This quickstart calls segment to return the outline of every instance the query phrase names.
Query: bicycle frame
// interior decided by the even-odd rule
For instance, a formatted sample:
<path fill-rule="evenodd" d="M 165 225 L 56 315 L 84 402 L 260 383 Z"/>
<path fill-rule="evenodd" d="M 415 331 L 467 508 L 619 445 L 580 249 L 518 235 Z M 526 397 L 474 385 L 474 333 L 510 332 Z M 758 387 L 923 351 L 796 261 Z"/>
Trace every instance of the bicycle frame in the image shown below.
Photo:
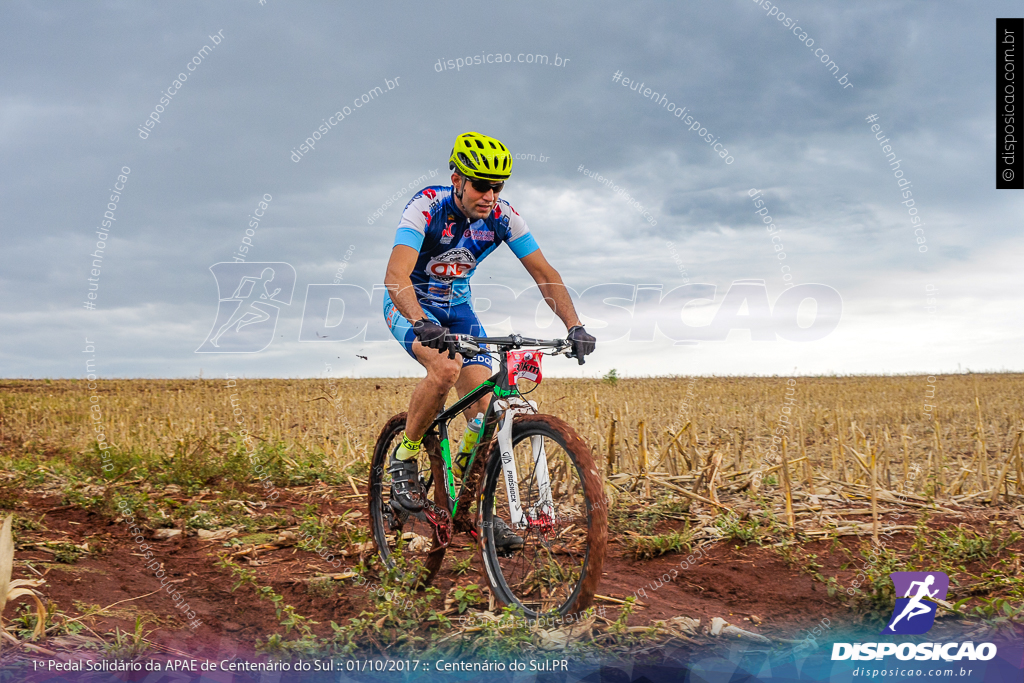
<path fill-rule="evenodd" d="M 448 434 L 448 423 L 467 408 L 488 393 L 492 394 L 478 435 L 477 444 L 471 453 L 463 475 L 471 471 L 481 444 L 489 443 L 498 427 L 498 443 L 502 458 L 503 477 L 506 487 L 512 528 L 526 528 L 529 524 L 522 508 L 515 460 L 512 454 L 511 431 L 514 415 L 531 407 L 535 411 L 536 403 L 523 401 L 516 385 L 508 383 L 507 358 L 505 352 L 501 352 L 500 365 L 497 372 L 440 413 L 431 423 L 427 430 L 438 429 L 445 474 L 444 483 L 451 505 L 450 514 L 454 518 L 458 509 L 459 500 L 466 486 L 465 480 L 456 493 L 452 463 L 451 443 Z M 531 440 L 535 470 L 540 496 L 541 513 L 551 514 L 554 508 L 550 487 L 550 480 L 542 437 L 532 436 Z"/>

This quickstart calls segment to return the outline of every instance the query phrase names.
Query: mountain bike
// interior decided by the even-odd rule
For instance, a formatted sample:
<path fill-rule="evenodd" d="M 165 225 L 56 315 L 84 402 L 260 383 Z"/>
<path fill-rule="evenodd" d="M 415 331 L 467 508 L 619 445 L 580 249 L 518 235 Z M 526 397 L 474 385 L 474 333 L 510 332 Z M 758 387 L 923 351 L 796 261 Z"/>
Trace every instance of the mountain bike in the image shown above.
<path fill-rule="evenodd" d="M 535 402 L 524 399 L 517 386 L 518 378 L 541 380 L 541 355 L 571 355 L 571 343 L 564 339 L 542 340 L 513 335 L 505 337 L 477 337 L 469 335 L 448 335 L 464 358 L 487 352 L 500 360 L 498 372 L 441 412 L 427 429 L 422 443 L 428 458 L 420 458 L 420 478 L 428 497 L 422 511 L 410 512 L 391 499 L 391 476 L 387 470 L 389 457 L 401 439 L 407 414 L 394 415 L 383 427 L 375 445 L 369 480 L 369 513 L 373 539 L 382 562 L 394 567 L 393 552 L 423 562 L 427 585 L 435 578 L 455 534 L 468 534 L 477 541 L 494 598 L 500 603 L 521 609 L 526 619 L 577 613 L 591 606 L 599 580 L 607 544 L 607 510 L 600 471 L 593 463 L 590 448 L 567 423 L 554 416 L 538 414 Z M 449 427 L 451 420 L 487 393 L 492 396 L 458 490 L 454 478 Z M 494 531 L 499 518 L 525 541 L 522 549 L 504 552 L 495 546 Z"/>

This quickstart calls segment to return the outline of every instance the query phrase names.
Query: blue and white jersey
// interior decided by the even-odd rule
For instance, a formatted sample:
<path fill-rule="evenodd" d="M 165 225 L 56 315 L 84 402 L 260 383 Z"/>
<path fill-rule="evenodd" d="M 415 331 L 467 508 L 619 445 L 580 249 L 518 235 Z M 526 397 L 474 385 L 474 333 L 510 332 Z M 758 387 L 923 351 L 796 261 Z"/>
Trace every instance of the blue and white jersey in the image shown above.
<path fill-rule="evenodd" d="M 524 220 L 507 201 L 499 198 L 489 218 L 470 222 L 456 205 L 452 186 L 430 186 L 418 192 L 405 207 L 396 234 L 395 245 L 406 245 L 419 251 L 419 257 L 410 277 L 419 300 L 436 305 L 456 305 L 471 301 L 469 281 L 477 265 L 501 243 L 506 242 L 517 257 L 522 258 L 539 248 Z"/>

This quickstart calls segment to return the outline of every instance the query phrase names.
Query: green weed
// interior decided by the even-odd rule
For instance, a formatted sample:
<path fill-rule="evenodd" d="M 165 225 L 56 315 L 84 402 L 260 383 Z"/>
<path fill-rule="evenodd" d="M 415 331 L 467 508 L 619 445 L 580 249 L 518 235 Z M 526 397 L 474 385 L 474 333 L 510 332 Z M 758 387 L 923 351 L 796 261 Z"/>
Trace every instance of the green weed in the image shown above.
<path fill-rule="evenodd" d="M 333 633 L 332 650 L 341 654 L 351 654 L 374 640 L 388 642 L 396 652 L 408 652 L 425 644 L 425 638 L 416 633 L 423 625 L 431 622 L 450 625 L 450 621 L 432 609 L 431 604 L 441 593 L 435 586 L 425 587 L 424 582 L 427 572 L 420 561 L 403 558 L 400 544 L 391 555 L 394 565 L 381 571 L 377 582 L 371 583 L 363 578 L 363 584 L 371 604 L 369 609 L 361 612 L 358 617 L 349 619 L 349 624 L 341 625 L 331 622 Z M 366 569 L 361 565 L 354 570 L 361 577 L 366 577 Z"/>
<path fill-rule="evenodd" d="M 1022 538 L 1020 532 L 1012 532 L 1003 538 L 995 535 L 985 536 L 968 528 L 954 527 L 948 530 L 930 533 L 926 536 L 929 549 L 933 554 L 937 553 L 939 557 L 946 561 L 968 563 L 997 556 L 1007 547 Z"/>
<path fill-rule="evenodd" d="M 631 534 L 621 539 L 620 542 L 625 550 L 632 555 L 634 559 L 639 560 L 652 559 L 668 553 L 688 552 L 692 546 L 689 539 L 691 535 L 688 529 L 682 532 L 674 531 L 664 534 L 649 536 L 643 536 Z"/>
<path fill-rule="evenodd" d="M 974 606 L 969 610 L 962 611 L 965 604 L 973 598 L 968 597 L 956 602 L 953 607 L 955 611 L 967 617 L 974 617 L 980 619 L 990 631 L 1002 631 L 1011 636 L 1015 636 L 1019 625 L 1024 623 L 1024 605 L 1015 605 L 1003 598 L 979 599 L 980 604 Z"/>
<path fill-rule="evenodd" d="M 470 556 L 462 560 L 456 561 L 453 564 L 452 569 L 455 574 L 459 576 L 464 575 L 469 572 L 472 566 L 473 557 Z"/>
<path fill-rule="evenodd" d="M 749 517 L 745 520 L 741 520 L 734 512 L 715 518 L 714 525 L 726 539 L 739 541 L 746 545 L 755 542 L 761 544 L 761 530 L 755 519 Z"/>
<path fill-rule="evenodd" d="M 83 554 L 81 550 L 72 543 L 64 542 L 48 543 L 47 546 L 54 551 L 54 557 L 56 562 L 66 564 L 73 564 L 77 562 Z"/>
<path fill-rule="evenodd" d="M 486 600 L 483 595 L 480 588 L 477 584 L 468 584 L 468 585 L 456 587 L 452 593 L 454 604 L 459 614 L 463 613 L 472 605 L 486 604 Z"/>
<path fill-rule="evenodd" d="M 150 644 L 145 638 L 154 631 L 143 633 L 146 622 L 140 615 L 135 618 L 135 627 L 133 632 L 122 631 L 118 626 L 112 634 L 113 640 L 106 645 L 104 649 L 107 657 L 113 659 L 135 659 L 150 649 Z"/>
<path fill-rule="evenodd" d="M 899 557 L 893 549 L 882 547 L 873 549 L 868 543 L 861 548 L 860 554 L 864 561 L 863 567 L 850 586 L 855 589 L 850 601 L 865 610 L 866 618 L 876 621 L 888 619 L 895 604 L 895 588 L 889 575 L 895 572 L 916 570 L 916 566 L 909 564 L 906 559 Z"/>
<path fill-rule="evenodd" d="M 337 592 L 337 587 L 334 580 L 329 577 L 315 577 L 308 582 L 307 587 L 307 593 L 316 597 L 326 599 L 334 597 Z"/>
<path fill-rule="evenodd" d="M 300 653 L 307 653 L 316 651 L 318 644 L 311 625 L 318 623 L 298 613 L 294 607 L 284 602 L 284 596 L 274 591 L 272 587 L 259 585 L 255 573 L 234 564 L 223 557 L 217 563 L 218 567 L 230 570 L 237 581 L 231 590 L 233 592 L 243 585 L 252 587 L 258 598 L 271 602 L 275 608 L 275 614 L 285 628 L 285 635 L 294 628 L 299 636 L 296 640 L 286 641 L 278 634 L 274 634 L 264 643 L 258 644 L 257 649 L 270 652 L 290 651 Z"/>
<path fill-rule="evenodd" d="M 675 497 L 666 497 L 638 509 L 625 506 L 617 506 L 611 509 L 608 514 L 609 530 L 614 533 L 634 532 L 643 535 L 652 535 L 658 524 L 665 520 L 674 519 L 686 511 L 684 502 Z"/>
<path fill-rule="evenodd" d="M 483 617 L 475 618 L 471 617 L 469 622 L 472 633 L 461 632 L 458 638 L 454 638 L 450 635 L 433 639 L 432 644 L 427 649 L 425 656 L 441 658 L 466 657 L 472 656 L 480 658 L 518 656 L 532 648 L 533 633 L 523 612 L 517 608 L 504 607 L 497 619 Z"/>

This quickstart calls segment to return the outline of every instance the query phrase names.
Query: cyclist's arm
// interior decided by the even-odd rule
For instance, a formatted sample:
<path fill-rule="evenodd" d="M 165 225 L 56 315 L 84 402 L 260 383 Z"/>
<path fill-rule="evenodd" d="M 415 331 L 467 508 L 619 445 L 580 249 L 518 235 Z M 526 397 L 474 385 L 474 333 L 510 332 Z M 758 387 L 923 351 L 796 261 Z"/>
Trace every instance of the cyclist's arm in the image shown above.
<path fill-rule="evenodd" d="M 385 278 L 385 285 L 389 291 L 392 300 L 399 312 L 409 321 L 416 321 L 426 317 L 413 288 L 410 276 L 414 268 L 419 255 L 418 251 L 409 246 L 399 244 L 394 247 L 387 267 Z"/>
<path fill-rule="evenodd" d="M 583 324 L 576 312 L 569 294 L 559 274 L 546 260 L 539 248 L 520 258 L 525 267 L 537 284 L 547 303 L 563 322 L 568 330 L 574 326 Z"/>

